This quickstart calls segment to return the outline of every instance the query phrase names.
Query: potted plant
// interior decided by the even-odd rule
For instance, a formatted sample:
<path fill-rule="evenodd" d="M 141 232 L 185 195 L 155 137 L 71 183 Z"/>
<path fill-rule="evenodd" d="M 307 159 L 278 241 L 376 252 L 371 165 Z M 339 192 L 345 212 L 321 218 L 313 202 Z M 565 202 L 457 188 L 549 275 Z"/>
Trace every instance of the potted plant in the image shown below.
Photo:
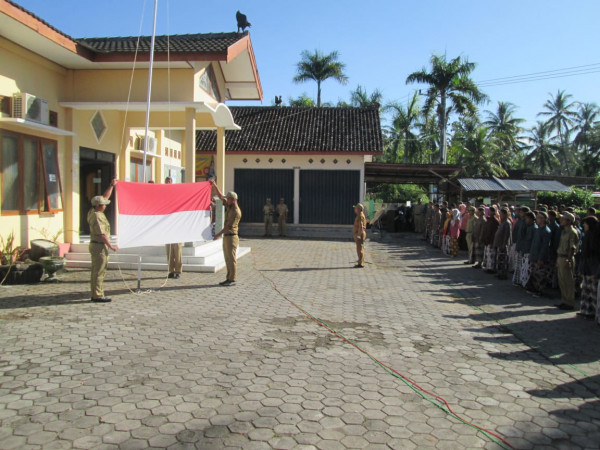
<path fill-rule="evenodd" d="M 71 243 L 67 243 L 59 242 L 59 238 L 64 232 L 62 228 L 53 233 L 46 227 L 35 230 L 45 239 L 53 243 L 57 246 L 57 254 L 52 256 L 64 257 L 70 250 Z"/>
<path fill-rule="evenodd" d="M 41 265 L 28 260 L 28 250 L 15 245 L 15 240 L 14 233 L 12 232 L 5 238 L 0 235 L 0 285 L 9 284 L 26 284 L 39 282 L 43 274 L 43 269 Z"/>
<path fill-rule="evenodd" d="M 32 249 L 32 258 L 37 259 L 44 269 L 47 275 L 46 282 L 58 282 L 60 278 L 56 277 L 56 272 L 64 268 L 66 261 L 64 254 L 68 252 L 68 248 L 61 250 L 61 245 L 65 246 L 58 242 L 58 237 L 64 233 L 61 228 L 53 234 L 46 228 L 36 230 L 46 239 L 38 239 L 31 241 Z M 70 244 L 65 245 L 69 246 L 70 248 Z"/>

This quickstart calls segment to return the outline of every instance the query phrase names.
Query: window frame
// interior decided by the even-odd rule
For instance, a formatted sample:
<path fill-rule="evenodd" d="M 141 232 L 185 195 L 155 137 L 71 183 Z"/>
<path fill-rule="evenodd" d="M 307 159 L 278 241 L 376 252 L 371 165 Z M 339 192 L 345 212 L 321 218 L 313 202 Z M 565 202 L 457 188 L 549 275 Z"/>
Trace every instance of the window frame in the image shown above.
<path fill-rule="evenodd" d="M 10 131 L 11 130 L 0 129 L 0 149 L 2 145 L 2 139 L 5 135 L 17 139 L 17 148 L 18 168 L 20 175 L 18 182 L 17 198 L 18 210 L 5 210 L 3 207 L 0 211 L 0 216 L 43 215 L 53 215 L 64 211 L 64 204 L 62 180 L 60 172 L 60 164 L 58 156 L 58 141 L 37 136 Z M 37 209 L 26 209 L 25 200 L 25 157 L 24 148 L 26 139 L 36 142 L 36 177 L 38 180 Z M 58 180 L 59 195 L 61 208 L 55 209 L 51 207 L 45 160 L 43 152 L 44 143 L 53 145 L 55 150 L 54 155 Z M 0 151 L 0 169 L 2 169 L 1 153 Z M 49 206 L 47 210 L 43 210 L 44 204 Z M 2 176 L 2 170 L 0 170 L 0 184 Z"/>

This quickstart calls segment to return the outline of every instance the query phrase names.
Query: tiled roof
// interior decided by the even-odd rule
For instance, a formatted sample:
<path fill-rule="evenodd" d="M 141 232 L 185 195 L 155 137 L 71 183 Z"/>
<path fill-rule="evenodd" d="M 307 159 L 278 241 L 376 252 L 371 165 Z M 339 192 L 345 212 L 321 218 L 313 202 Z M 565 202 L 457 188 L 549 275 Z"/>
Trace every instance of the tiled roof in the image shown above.
<path fill-rule="evenodd" d="M 193 34 L 177 35 L 165 36 L 167 35 L 156 36 L 155 43 L 155 52 L 167 52 L 168 47 L 172 53 L 185 52 L 218 53 L 226 52 L 229 47 L 249 33 L 247 32 L 240 34 L 234 32 L 229 33 L 215 33 Z M 114 37 L 84 38 L 76 39 L 77 42 L 99 53 L 117 53 L 124 52 L 128 53 L 135 52 L 138 37 L 132 36 L 130 37 Z M 151 44 L 151 36 L 140 36 L 139 52 L 149 52 Z"/>
<path fill-rule="evenodd" d="M 374 108 L 296 107 L 230 107 L 235 123 L 242 127 L 240 131 L 226 131 L 226 151 L 237 152 L 331 152 L 377 153 L 382 151 L 383 145 L 379 112 Z M 196 136 L 196 150 L 204 152 L 216 150 L 216 131 L 199 130 Z"/>
<path fill-rule="evenodd" d="M 496 192 L 501 191 L 524 192 L 540 191 L 567 192 L 571 190 L 568 187 L 557 181 L 553 180 L 528 180 L 500 179 L 495 177 L 493 178 L 459 178 L 458 181 L 465 191 L 481 191 Z"/>

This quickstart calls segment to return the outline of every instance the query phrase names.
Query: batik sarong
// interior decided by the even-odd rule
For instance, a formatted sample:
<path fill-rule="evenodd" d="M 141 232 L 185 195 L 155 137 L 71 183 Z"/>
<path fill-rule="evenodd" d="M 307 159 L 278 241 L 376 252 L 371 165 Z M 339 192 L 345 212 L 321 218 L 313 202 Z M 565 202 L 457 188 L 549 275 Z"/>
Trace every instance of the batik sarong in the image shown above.
<path fill-rule="evenodd" d="M 479 244 L 474 244 L 473 251 L 473 256 L 475 263 L 480 264 L 482 263 L 484 255 L 484 249 L 483 245 Z"/>
<path fill-rule="evenodd" d="M 459 242 L 458 238 L 454 237 L 450 238 L 449 252 L 452 257 L 456 257 L 458 255 L 459 247 Z"/>
<path fill-rule="evenodd" d="M 597 303 L 598 299 L 598 278 L 591 275 L 582 275 L 582 284 L 581 297 L 580 310 L 581 314 L 588 316 L 596 316 L 598 307 Z"/>
<path fill-rule="evenodd" d="M 496 269 L 500 278 L 506 279 L 508 275 L 509 265 L 509 255 L 506 247 L 496 249 Z"/>
<path fill-rule="evenodd" d="M 529 259 L 529 254 L 524 254 L 521 259 L 520 278 L 520 283 L 519 283 L 522 287 L 526 287 L 529 280 L 531 276 L 531 267 Z"/>
<path fill-rule="evenodd" d="M 484 259 L 483 266 L 485 270 L 491 271 L 495 271 L 496 269 L 496 249 L 489 245 L 486 245 L 484 251 Z"/>
<path fill-rule="evenodd" d="M 550 262 L 546 261 L 539 265 L 535 262 L 531 262 L 531 275 L 528 286 L 535 291 L 541 293 L 546 287 L 550 279 L 551 274 L 553 269 Z"/>
<path fill-rule="evenodd" d="M 512 282 L 516 285 L 521 285 L 521 276 L 522 260 L 523 256 L 521 252 L 517 252 L 515 259 L 515 263 L 513 277 Z"/>
<path fill-rule="evenodd" d="M 514 271 L 516 266 L 516 261 L 518 257 L 518 253 L 516 249 L 516 244 L 512 244 L 510 247 L 508 254 L 508 263 L 509 271 Z"/>

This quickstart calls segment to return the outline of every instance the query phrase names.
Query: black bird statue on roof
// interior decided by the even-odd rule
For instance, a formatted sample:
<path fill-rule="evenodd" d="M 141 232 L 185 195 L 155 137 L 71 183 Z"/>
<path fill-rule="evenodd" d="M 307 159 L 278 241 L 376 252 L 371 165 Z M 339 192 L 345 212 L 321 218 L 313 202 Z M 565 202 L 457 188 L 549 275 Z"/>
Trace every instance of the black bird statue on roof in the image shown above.
<path fill-rule="evenodd" d="M 275 105 L 277 106 L 281 106 L 283 102 L 282 97 L 283 96 L 275 96 Z"/>
<path fill-rule="evenodd" d="M 238 33 L 243 32 L 244 32 L 246 28 L 250 28 L 251 24 L 248 20 L 246 15 L 242 13 L 238 10 L 236 14 Z"/>

